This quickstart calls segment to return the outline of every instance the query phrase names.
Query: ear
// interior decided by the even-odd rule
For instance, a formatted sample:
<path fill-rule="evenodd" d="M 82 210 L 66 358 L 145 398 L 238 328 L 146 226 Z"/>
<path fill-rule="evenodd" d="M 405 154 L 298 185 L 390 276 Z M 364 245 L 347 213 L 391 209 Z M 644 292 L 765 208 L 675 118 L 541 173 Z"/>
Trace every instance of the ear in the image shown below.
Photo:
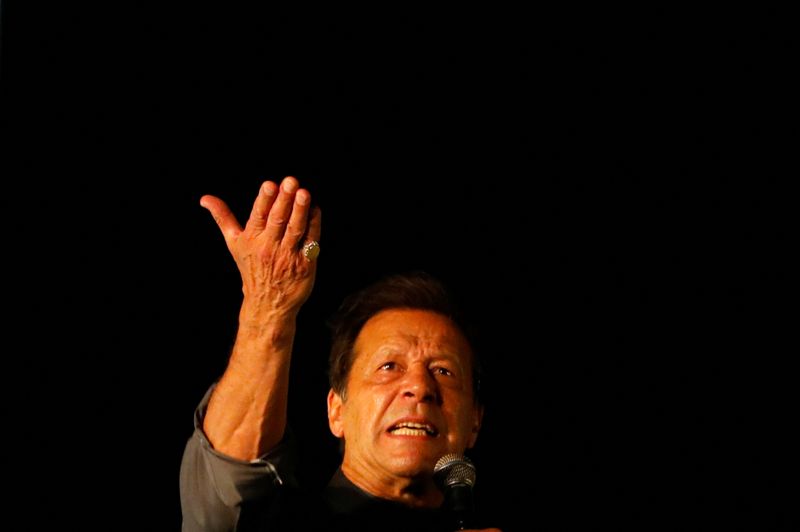
<path fill-rule="evenodd" d="M 473 448 L 476 443 L 480 429 L 482 424 L 482 420 L 484 413 L 484 407 L 481 405 L 476 405 L 473 410 L 473 422 L 470 435 L 468 440 L 467 449 Z"/>
<path fill-rule="evenodd" d="M 329 427 L 334 436 L 341 439 L 344 435 L 344 431 L 342 419 L 342 405 L 343 401 L 339 395 L 335 393 L 333 389 L 330 389 L 327 398 L 327 407 Z"/>

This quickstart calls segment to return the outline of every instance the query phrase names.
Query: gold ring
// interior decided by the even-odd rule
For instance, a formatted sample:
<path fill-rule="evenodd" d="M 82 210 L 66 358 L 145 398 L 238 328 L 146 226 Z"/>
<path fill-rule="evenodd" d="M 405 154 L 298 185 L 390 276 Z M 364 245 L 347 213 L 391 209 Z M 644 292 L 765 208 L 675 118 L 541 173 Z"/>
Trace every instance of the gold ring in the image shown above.
<path fill-rule="evenodd" d="M 302 252 L 307 261 L 311 262 L 317 258 L 320 252 L 320 244 L 315 239 L 303 245 Z"/>

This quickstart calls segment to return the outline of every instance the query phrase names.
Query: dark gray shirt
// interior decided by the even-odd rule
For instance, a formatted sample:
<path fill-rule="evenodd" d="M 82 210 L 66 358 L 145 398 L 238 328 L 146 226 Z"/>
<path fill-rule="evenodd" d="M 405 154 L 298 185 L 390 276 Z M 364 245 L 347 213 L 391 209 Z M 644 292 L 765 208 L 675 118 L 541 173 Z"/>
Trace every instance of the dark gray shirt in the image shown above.
<path fill-rule="evenodd" d="M 451 530 L 444 511 L 412 508 L 370 495 L 351 483 L 339 469 L 321 492 L 308 492 L 299 486 L 295 477 L 297 455 L 289 430 L 283 442 L 263 456 L 250 462 L 235 459 L 214 450 L 201 428 L 212 389 L 212 385 L 195 411 L 194 430 L 186 445 L 180 471 L 180 495 L 184 532 L 209 531 L 290 531 L 336 530 L 429 531 Z"/>

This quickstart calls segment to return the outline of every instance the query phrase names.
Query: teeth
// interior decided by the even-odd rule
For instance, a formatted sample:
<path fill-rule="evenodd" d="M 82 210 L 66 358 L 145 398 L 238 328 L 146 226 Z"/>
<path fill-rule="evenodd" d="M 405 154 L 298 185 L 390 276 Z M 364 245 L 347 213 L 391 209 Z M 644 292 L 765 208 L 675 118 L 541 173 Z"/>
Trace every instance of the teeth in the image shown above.
<path fill-rule="evenodd" d="M 420 436 L 425 436 L 430 433 L 424 429 L 399 428 L 392 431 L 392 433 L 397 435 Z"/>
<path fill-rule="evenodd" d="M 391 429 L 392 434 L 415 436 L 428 435 L 435 435 L 435 430 L 430 425 L 411 422 L 404 422 Z"/>
<path fill-rule="evenodd" d="M 408 422 L 410 423 L 402 423 L 397 426 L 400 427 L 405 427 L 409 428 L 422 429 L 429 430 L 429 426 L 424 424 L 414 423 Z"/>

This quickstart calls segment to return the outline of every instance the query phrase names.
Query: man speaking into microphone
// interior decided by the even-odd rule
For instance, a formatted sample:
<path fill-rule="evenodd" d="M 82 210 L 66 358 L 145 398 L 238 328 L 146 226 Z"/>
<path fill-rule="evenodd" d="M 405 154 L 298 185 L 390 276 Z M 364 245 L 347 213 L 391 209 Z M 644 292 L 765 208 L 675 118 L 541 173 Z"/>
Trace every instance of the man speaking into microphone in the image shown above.
<path fill-rule="evenodd" d="M 347 297 L 329 322 L 332 335 L 329 359 L 328 426 L 343 445 L 342 461 L 321 493 L 312 493 L 296 483 L 297 452 L 287 415 L 289 365 L 301 373 L 308 360 L 293 352 L 298 313 L 312 292 L 320 253 L 321 211 L 312 205 L 310 193 L 289 176 L 279 184 L 267 181 L 259 189 L 248 221 L 242 226 L 220 198 L 205 195 L 200 202 L 215 219 L 241 274 L 243 297 L 234 345 L 224 374 L 210 386 L 195 412 L 195 428 L 186 445 L 180 473 L 180 491 L 184 531 L 323 530 L 442 531 L 486 527 L 472 507 L 471 481 L 458 474 L 455 481 L 442 480 L 456 469 L 475 469 L 463 454 L 476 443 L 484 412 L 480 396 L 480 365 L 470 329 L 444 285 L 426 272 L 413 272 L 388 276 Z"/>

